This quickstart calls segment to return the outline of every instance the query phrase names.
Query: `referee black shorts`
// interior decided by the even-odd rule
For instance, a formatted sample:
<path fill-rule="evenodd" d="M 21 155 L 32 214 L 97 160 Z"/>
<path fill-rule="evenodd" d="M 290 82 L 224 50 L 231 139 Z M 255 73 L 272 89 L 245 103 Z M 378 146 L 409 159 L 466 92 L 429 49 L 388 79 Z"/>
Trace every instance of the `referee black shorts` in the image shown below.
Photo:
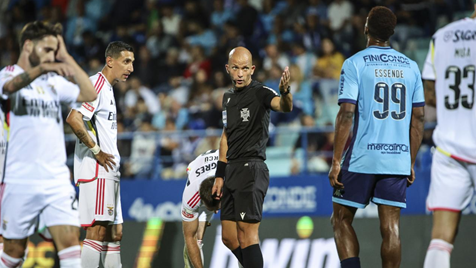
<path fill-rule="evenodd" d="M 240 221 L 253 223 L 261 221 L 264 200 L 269 184 L 269 170 L 263 160 L 259 159 L 242 159 L 238 160 L 229 161 L 226 168 L 225 179 L 221 204 L 221 220 Z"/>

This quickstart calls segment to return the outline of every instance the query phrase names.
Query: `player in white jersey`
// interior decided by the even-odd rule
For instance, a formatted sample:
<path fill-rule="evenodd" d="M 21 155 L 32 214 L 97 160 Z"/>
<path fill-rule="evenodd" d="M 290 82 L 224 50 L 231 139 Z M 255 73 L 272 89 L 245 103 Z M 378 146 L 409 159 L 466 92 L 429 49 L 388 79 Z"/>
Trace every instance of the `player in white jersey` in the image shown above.
<path fill-rule="evenodd" d="M 6 103 L 2 102 L 0 112 L 0 123 L 2 126 L 2 128 L 0 128 L 0 209 L 1 207 L 1 201 L 4 188 L 5 184 L 3 184 L 5 163 L 6 163 L 6 153 L 8 137 L 8 125 L 5 116 L 4 108 Z M 3 228 L 0 228 L 0 255 L 2 251 L 3 253 L 3 239 L 1 229 Z M 2 222 L 1 219 L 1 215 L 0 218 L 0 223 Z"/>
<path fill-rule="evenodd" d="M 61 33 L 61 24 L 53 25 L 41 22 L 27 23 L 20 33 L 20 56 L 16 65 L 6 67 L 0 71 L 0 93 L 7 95 L 10 109 L 9 115 L 10 131 L 9 145 L 4 180 L 5 185 L 1 203 L 1 227 L 4 240 L 4 251 L 0 257 L 0 267 L 18 267 L 24 254 L 28 237 L 33 233 L 38 217 L 42 216 L 57 246 L 61 267 L 80 267 L 79 222 L 74 188 L 70 181 L 70 173 L 66 163 L 66 156 L 60 103 L 72 103 L 78 101 L 94 101 L 97 95 L 87 75 L 67 52 Z M 62 77 L 68 76 L 74 79 L 75 84 Z"/>
<path fill-rule="evenodd" d="M 476 0 L 475 3 L 475 11 L 472 16 L 449 24 L 436 32 L 433 36 L 422 74 L 424 81 L 426 103 L 437 107 L 437 126 L 433 134 L 433 139 L 437 147 L 434 153 L 431 171 L 431 181 L 427 203 L 428 210 L 433 211 L 433 221 L 432 238 L 426 255 L 424 268 L 450 268 L 450 257 L 462 211 L 469 203 L 473 196 L 476 183 L 476 114 L 474 106 L 476 63 Z"/>
<path fill-rule="evenodd" d="M 86 238 L 83 243 L 84 247 L 81 255 L 83 267 L 98 267 L 102 261 L 104 268 L 121 267 L 120 250 L 120 242 L 122 238 L 122 211 L 120 199 L 119 169 L 120 163 L 120 157 L 117 145 L 117 131 L 116 104 L 112 86 L 118 82 L 124 82 L 133 71 L 134 52 L 131 46 L 123 42 L 117 41 L 109 43 L 105 53 L 106 63 L 102 71 L 90 77 L 91 82 L 95 85 L 98 97 L 94 102 L 85 102 L 72 109 L 66 120 L 73 130 L 77 137 L 74 160 L 74 179 L 79 188 L 79 209 L 81 226 L 86 228 Z"/>
<path fill-rule="evenodd" d="M 219 154 L 219 150 L 209 150 L 198 156 L 195 160 L 191 162 L 187 168 L 188 177 L 185 188 L 183 192 L 181 212 L 182 217 L 183 233 L 185 242 L 184 253 L 185 268 L 200 268 L 204 267 L 204 261 L 202 249 L 203 245 L 202 241 L 206 227 L 210 225 L 213 214 L 217 212 L 220 205 L 220 201 L 213 198 L 211 192 L 215 179 L 215 175 Z"/>
<path fill-rule="evenodd" d="M 218 150 L 210 150 L 198 156 L 195 160 L 191 162 L 187 168 L 188 179 L 183 193 L 181 210 L 184 240 L 185 240 L 184 257 L 185 267 L 190 267 L 199 268 L 204 266 L 202 247 L 203 245 L 202 241 L 206 226 L 208 225 L 213 215 L 213 212 L 218 210 L 219 201 L 214 204 L 209 204 L 210 208 L 206 207 L 205 203 L 202 202 L 200 194 L 200 187 L 208 183 L 211 201 L 211 191 L 214 181 L 214 174 L 216 170 L 216 164 L 218 160 Z"/>

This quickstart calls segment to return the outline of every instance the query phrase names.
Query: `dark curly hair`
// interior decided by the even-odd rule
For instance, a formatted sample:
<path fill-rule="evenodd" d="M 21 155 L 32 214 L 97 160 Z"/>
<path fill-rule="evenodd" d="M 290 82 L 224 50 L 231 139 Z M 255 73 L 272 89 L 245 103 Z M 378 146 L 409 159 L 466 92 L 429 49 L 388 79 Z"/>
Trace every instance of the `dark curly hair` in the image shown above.
<path fill-rule="evenodd" d="M 201 200 L 208 210 L 213 211 L 218 210 L 219 208 L 220 200 L 216 200 L 212 194 L 212 190 L 215 180 L 215 176 L 211 176 L 202 181 L 200 185 L 199 192 L 200 198 Z"/>
<path fill-rule="evenodd" d="M 394 34 L 394 30 L 397 22 L 397 19 L 393 12 L 388 8 L 383 6 L 376 6 L 370 10 L 368 17 L 368 22 L 367 26 L 369 35 L 382 41 L 386 41 Z"/>
<path fill-rule="evenodd" d="M 19 44 L 21 49 L 24 44 L 26 40 L 36 41 L 50 35 L 55 36 L 55 37 L 62 34 L 63 27 L 60 23 L 52 24 L 45 22 L 39 21 L 35 21 L 26 24 L 23 28 L 19 36 Z"/>

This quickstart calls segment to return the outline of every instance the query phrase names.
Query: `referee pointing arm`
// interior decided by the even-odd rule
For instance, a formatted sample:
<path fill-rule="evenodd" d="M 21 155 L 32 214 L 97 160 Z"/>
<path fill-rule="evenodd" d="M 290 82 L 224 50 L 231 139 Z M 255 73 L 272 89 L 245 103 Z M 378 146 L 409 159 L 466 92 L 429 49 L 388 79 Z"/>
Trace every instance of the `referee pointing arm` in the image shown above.
<path fill-rule="evenodd" d="M 292 108 L 292 95 L 289 88 L 290 72 L 287 66 L 282 75 L 279 87 L 281 97 L 272 89 L 252 79 L 255 67 L 252 63 L 252 55 L 245 47 L 237 47 L 230 52 L 226 70 L 235 86 L 223 95 L 223 120 L 224 126 L 219 149 L 219 161 L 217 167 L 215 183 L 212 192 L 216 199 L 221 199 L 221 208 L 222 236 L 223 242 L 233 253 L 244 267 L 248 268 L 263 267 L 263 259 L 259 245 L 258 229 L 262 216 L 262 207 L 269 183 L 269 171 L 264 161 L 266 157 L 266 146 L 269 136 L 270 110 L 281 112 L 290 112 Z"/>

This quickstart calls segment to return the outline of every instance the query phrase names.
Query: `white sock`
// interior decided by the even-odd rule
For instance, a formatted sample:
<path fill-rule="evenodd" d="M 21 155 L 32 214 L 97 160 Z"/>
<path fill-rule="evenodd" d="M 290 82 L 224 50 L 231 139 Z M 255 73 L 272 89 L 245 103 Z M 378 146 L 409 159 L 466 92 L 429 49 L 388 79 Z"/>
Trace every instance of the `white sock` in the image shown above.
<path fill-rule="evenodd" d="M 82 267 L 87 268 L 98 268 L 100 264 L 101 258 L 101 253 L 103 246 L 102 247 L 103 242 L 98 241 L 94 240 L 86 239 L 83 242 L 83 246 L 81 254 L 81 257 Z"/>
<path fill-rule="evenodd" d="M 432 239 L 430 243 L 429 247 L 427 251 L 424 263 L 424 268 L 450 268 L 450 258 L 451 252 L 453 248 L 453 245 L 443 240 L 439 239 Z"/>
<path fill-rule="evenodd" d="M 3 251 L 3 242 L 1 242 L 0 245 L 0 255 Z"/>
<path fill-rule="evenodd" d="M 104 268 L 120 268 L 122 267 L 120 251 L 120 242 L 105 242 L 104 245 L 106 245 L 105 249 L 106 249 L 104 257 Z M 104 246 L 103 249 L 104 251 Z"/>
<path fill-rule="evenodd" d="M 22 262 L 22 259 L 20 258 L 14 258 L 2 252 L 0 255 L 0 268 L 14 268 L 20 266 Z"/>
<path fill-rule="evenodd" d="M 81 268 L 81 246 L 79 245 L 75 245 L 77 246 L 72 246 L 64 249 L 58 252 L 58 256 L 60 260 L 60 267 L 63 268 Z"/>

